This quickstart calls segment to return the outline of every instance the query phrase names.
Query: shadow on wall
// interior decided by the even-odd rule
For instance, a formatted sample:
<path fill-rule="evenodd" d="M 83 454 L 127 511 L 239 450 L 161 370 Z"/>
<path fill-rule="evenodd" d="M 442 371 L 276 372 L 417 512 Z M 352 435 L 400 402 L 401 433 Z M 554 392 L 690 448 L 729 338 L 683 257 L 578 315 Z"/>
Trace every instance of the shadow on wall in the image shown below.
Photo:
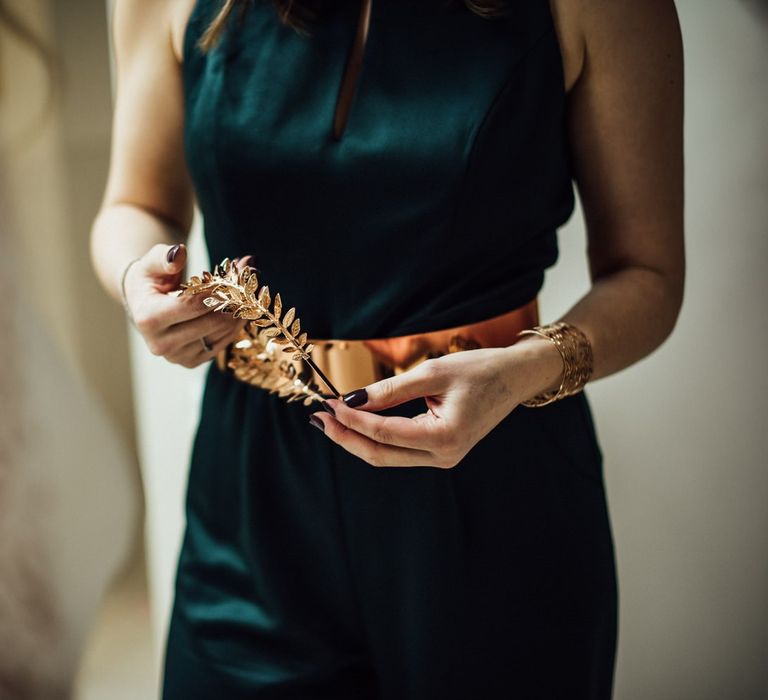
<path fill-rule="evenodd" d="M 742 4 L 754 13 L 757 19 L 765 23 L 768 23 L 768 0 L 741 0 Z"/>

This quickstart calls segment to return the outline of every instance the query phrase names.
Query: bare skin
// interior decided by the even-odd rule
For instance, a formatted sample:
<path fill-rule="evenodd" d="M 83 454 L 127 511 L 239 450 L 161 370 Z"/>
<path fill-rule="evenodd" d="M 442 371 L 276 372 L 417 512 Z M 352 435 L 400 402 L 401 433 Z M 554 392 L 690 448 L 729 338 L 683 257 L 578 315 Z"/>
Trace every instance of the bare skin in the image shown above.
<path fill-rule="evenodd" d="M 561 318 L 581 328 L 593 345 L 595 379 L 613 374 L 645 357 L 666 339 L 674 327 L 682 303 L 684 282 L 682 117 L 683 113 L 683 55 L 679 24 L 672 0 L 549 0 L 561 46 L 568 103 L 568 127 L 577 184 L 587 225 L 590 290 Z M 184 247 L 170 267 L 163 260 L 168 249 L 186 236 L 192 217 L 193 192 L 182 154 L 183 111 L 180 72 L 183 32 L 193 1 L 118 0 L 114 25 L 118 72 L 118 94 L 110 171 L 102 208 L 93 226 L 92 258 L 104 287 L 118 300 L 120 276 L 128 260 L 142 256 L 126 275 L 127 297 L 139 327 L 152 351 L 191 367 L 211 358 L 203 352 L 198 337 L 209 333 L 216 349 L 226 346 L 235 329 L 231 318 L 214 318 L 197 299 L 178 299 L 164 294 L 179 281 L 185 259 Z M 562 366 L 559 354 L 549 340 L 527 338 L 509 347 L 470 350 L 424 361 L 411 370 L 367 386 L 368 402 L 353 409 L 335 398 L 327 403 L 334 412 L 316 412 L 329 438 L 373 466 L 454 466 L 519 403 L 559 384 Z M 381 416 L 373 412 L 423 396 L 428 410 L 416 417 Z"/>

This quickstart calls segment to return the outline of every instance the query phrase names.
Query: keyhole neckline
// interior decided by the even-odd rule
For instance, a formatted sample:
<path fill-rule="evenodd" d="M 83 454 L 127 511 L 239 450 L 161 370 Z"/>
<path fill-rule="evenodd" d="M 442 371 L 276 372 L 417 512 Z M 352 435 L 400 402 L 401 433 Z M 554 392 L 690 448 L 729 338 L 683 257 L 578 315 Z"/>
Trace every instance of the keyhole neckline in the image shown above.
<path fill-rule="evenodd" d="M 342 137 L 346 127 L 352 102 L 354 98 L 363 60 L 369 30 L 372 6 L 372 0 L 361 0 L 360 8 L 354 41 L 348 56 L 338 94 L 334 116 L 333 132 L 335 140 L 339 141 Z"/>

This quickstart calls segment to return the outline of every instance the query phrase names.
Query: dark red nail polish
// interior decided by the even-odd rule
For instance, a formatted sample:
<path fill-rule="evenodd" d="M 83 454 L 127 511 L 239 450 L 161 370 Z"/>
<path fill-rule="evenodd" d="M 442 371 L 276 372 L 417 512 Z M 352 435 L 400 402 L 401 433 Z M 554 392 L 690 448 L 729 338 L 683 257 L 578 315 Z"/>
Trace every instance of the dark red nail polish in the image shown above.
<path fill-rule="evenodd" d="M 177 244 L 168 250 L 166 258 L 169 264 L 173 262 L 180 249 L 181 244 Z"/>
<path fill-rule="evenodd" d="M 324 432 L 324 426 L 323 421 L 313 414 L 309 416 L 309 423 L 318 428 Z"/>
<path fill-rule="evenodd" d="M 364 404 L 368 401 L 367 389 L 361 388 L 345 394 L 342 398 L 347 406 L 354 407 Z"/>
<path fill-rule="evenodd" d="M 321 405 L 325 411 L 331 414 L 334 418 L 336 414 L 335 411 L 330 405 L 327 401 L 320 401 Z"/>

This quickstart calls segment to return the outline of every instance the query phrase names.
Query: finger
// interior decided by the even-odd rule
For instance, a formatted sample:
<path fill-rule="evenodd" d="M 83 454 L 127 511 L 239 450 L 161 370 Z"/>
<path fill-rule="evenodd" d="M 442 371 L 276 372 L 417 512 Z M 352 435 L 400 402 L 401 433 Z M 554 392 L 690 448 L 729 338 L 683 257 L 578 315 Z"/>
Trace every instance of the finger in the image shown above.
<path fill-rule="evenodd" d="M 212 338 L 206 337 L 207 342 L 211 345 L 212 349 L 210 354 L 215 355 L 221 350 L 225 349 L 228 345 L 236 340 L 240 337 L 240 329 L 234 329 L 236 330 L 231 330 L 217 337 L 215 336 Z"/>
<path fill-rule="evenodd" d="M 181 364 L 193 358 L 197 360 L 197 364 L 209 360 L 223 350 L 240 335 L 240 330 L 246 322 L 239 321 L 233 326 L 230 319 L 230 324 L 224 329 L 191 337 L 182 345 L 169 346 L 165 353 L 154 352 L 154 354 L 164 354 L 167 360 Z M 206 350 L 202 343 L 204 339 L 210 350 Z"/>
<path fill-rule="evenodd" d="M 190 296 L 180 297 L 173 293 L 179 286 L 181 275 L 187 260 L 187 250 L 184 244 L 171 245 L 157 244 L 150 249 L 135 266 L 136 270 L 126 281 L 133 280 L 132 285 L 137 296 L 140 288 L 142 292 L 132 309 L 134 321 L 139 329 L 146 335 L 160 333 L 173 324 L 201 316 L 210 312 L 209 308 L 205 306 L 202 296 Z"/>
<path fill-rule="evenodd" d="M 227 329 L 227 331 L 222 334 L 205 336 L 205 340 L 211 348 L 210 352 L 203 349 L 203 355 L 209 356 L 205 359 L 210 359 L 210 356 L 215 356 L 217 354 L 240 336 L 239 329 Z M 198 343 L 202 350 L 202 343 L 199 338 Z"/>
<path fill-rule="evenodd" d="M 419 420 L 403 416 L 384 416 L 371 412 L 348 407 L 344 402 L 337 399 L 327 399 L 324 404 L 330 408 L 335 419 L 346 427 L 369 438 L 377 443 L 432 451 L 443 447 L 448 441 L 449 434 L 445 420 L 428 411 L 424 414 L 420 414 Z"/>
<path fill-rule="evenodd" d="M 354 455 L 374 466 L 410 467 L 419 466 L 437 466 L 435 456 L 426 450 L 408 448 L 381 444 L 346 427 L 329 414 L 321 412 L 311 414 L 323 423 L 325 435 Z"/>
<path fill-rule="evenodd" d="M 204 349 L 199 338 L 196 342 L 189 343 L 166 354 L 164 357 L 168 362 L 189 368 L 193 368 L 207 361 L 211 360 L 214 355 L 213 347 L 210 352 Z"/>
<path fill-rule="evenodd" d="M 175 325 L 199 318 L 212 312 L 213 308 L 205 305 L 206 294 L 178 294 L 177 290 L 173 290 L 161 297 L 152 297 L 151 307 L 142 309 L 138 315 L 142 317 L 151 316 L 156 320 L 154 324 L 148 323 L 143 325 L 152 325 L 155 333 L 172 329 Z M 233 262 L 237 268 L 241 270 L 253 263 L 255 259 L 253 255 L 248 255 L 242 258 L 235 258 Z M 216 328 L 209 328 L 201 327 L 198 332 L 205 334 L 216 332 Z M 214 315 L 220 317 L 231 317 L 231 313 L 225 312 Z M 190 337 L 181 337 L 180 342 L 187 342 Z M 150 252 L 154 255 L 157 263 L 157 253 L 153 248 Z"/>
<path fill-rule="evenodd" d="M 162 292 L 169 291 L 177 286 L 179 275 L 186 261 L 186 247 L 182 244 L 173 245 L 155 244 L 146 253 L 133 264 L 129 265 L 124 274 L 123 283 L 126 292 L 126 296 L 130 296 L 130 290 L 149 289 Z"/>
<path fill-rule="evenodd" d="M 210 337 L 205 337 L 205 341 L 210 347 L 209 351 L 205 349 L 201 337 L 165 355 L 165 359 L 169 362 L 191 368 L 195 367 L 214 358 L 219 352 L 227 347 L 231 341 L 231 334 L 227 333 L 216 338 Z"/>
<path fill-rule="evenodd" d="M 261 272 L 255 266 L 255 256 L 250 254 L 240 258 L 236 258 L 234 262 L 236 263 L 237 268 L 241 270 L 246 267 L 252 267 L 258 271 L 256 272 Z"/>
<path fill-rule="evenodd" d="M 169 291 L 177 287 L 182 273 L 187 262 L 187 249 L 185 244 L 168 245 L 164 244 L 156 244 L 143 256 L 142 261 L 145 273 L 156 279 L 156 283 L 164 291 Z"/>
<path fill-rule="evenodd" d="M 195 294 L 180 294 L 176 288 L 178 283 L 167 294 L 163 301 L 158 301 L 157 313 L 173 317 L 173 322 L 165 327 L 200 317 L 213 311 L 213 308 L 205 305 L 205 300 L 210 294 L 199 293 Z M 232 260 L 237 269 L 241 270 L 246 267 L 253 258 L 252 254 L 241 258 L 236 258 Z M 230 311 L 226 314 L 231 316 Z"/>
<path fill-rule="evenodd" d="M 241 319 L 237 319 L 228 314 L 218 313 L 203 314 L 199 317 L 176 323 L 167 328 L 161 339 L 170 344 L 176 346 L 182 345 L 204 336 L 220 336 L 227 333 L 234 332 L 243 325 Z"/>
<path fill-rule="evenodd" d="M 372 411 L 385 409 L 419 397 L 439 395 L 447 386 L 447 379 L 432 358 L 421 362 L 414 368 L 393 376 L 385 378 L 374 383 L 348 393 L 342 397 L 347 406 Z"/>
<path fill-rule="evenodd" d="M 150 290 L 138 301 L 133 310 L 134 322 L 145 337 L 158 337 L 175 325 L 208 315 L 213 310 L 205 305 L 202 298 L 191 296 L 179 297 Z"/>
<path fill-rule="evenodd" d="M 188 255 L 186 244 L 165 245 L 159 244 L 150 249 L 147 254 L 147 263 L 148 271 L 153 274 L 162 275 L 178 275 L 182 273 L 187 263 Z"/>
<path fill-rule="evenodd" d="M 205 317 L 200 319 L 174 325 L 172 332 L 167 332 L 147 338 L 146 342 L 151 352 L 156 355 L 161 355 L 172 361 L 180 361 L 180 358 L 188 358 L 190 349 L 203 349 L 201 339 L 205 338 L 208 345 L 225 346 L 238 335 L 243 324 L 239 319 L 225 318 Z"/>

